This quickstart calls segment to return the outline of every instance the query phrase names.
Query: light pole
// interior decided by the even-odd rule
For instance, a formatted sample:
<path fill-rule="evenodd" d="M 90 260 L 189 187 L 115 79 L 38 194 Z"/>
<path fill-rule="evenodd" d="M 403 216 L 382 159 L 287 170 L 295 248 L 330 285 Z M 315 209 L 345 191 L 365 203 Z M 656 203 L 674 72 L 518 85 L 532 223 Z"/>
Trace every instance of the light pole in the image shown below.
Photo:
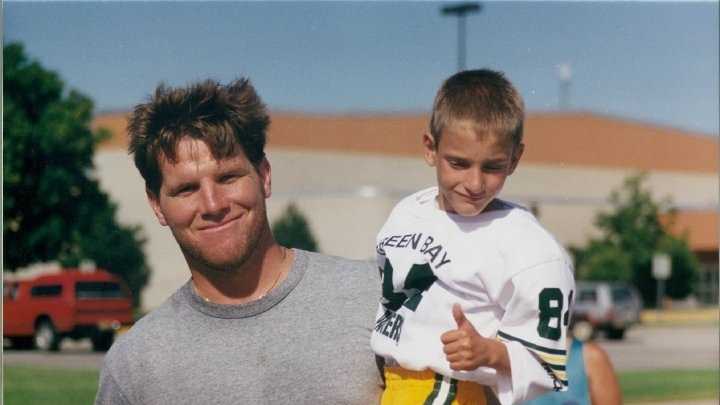
<path fill-rule="evenodd" d="M 466 2 L 443 6 L 441 10 L 442 15 L 458 16 L 458 71 L 461 71 L 465 69 L 466 37 L 466 15 L 470 13 L 479 13 L 482 9 L 482 5 L 477 2 Z"/>
<path fill-rule="evenodd" d="M 559 101 L 558 105 L 560 110 L 565 110 L 569 109 L 570 105 L 570 91 L 572 76 L 572 69 L 569 63 L 563 63 L 557 66 L 558 75 L 560 84 L 559 89 Z"/>

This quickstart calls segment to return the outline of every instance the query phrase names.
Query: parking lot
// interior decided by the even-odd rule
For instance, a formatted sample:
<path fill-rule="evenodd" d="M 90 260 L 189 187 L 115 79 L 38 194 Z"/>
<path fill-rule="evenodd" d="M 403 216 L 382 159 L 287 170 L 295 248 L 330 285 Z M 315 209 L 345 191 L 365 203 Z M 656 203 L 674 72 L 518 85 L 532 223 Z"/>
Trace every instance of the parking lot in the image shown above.
<path fill-rule="evenodd" d="M 688 326 L 645 326 L 641 325 L 633 328 L 628 331 L 624 340 L 620 341 L 611 341 L 602 338 L 598 339 L 599 344 L 607 350 L 617 370 L 678 369 L 705 368 L 717 368 L 720 360 L 719 353 L 719 331 L 717 325 Z"/>

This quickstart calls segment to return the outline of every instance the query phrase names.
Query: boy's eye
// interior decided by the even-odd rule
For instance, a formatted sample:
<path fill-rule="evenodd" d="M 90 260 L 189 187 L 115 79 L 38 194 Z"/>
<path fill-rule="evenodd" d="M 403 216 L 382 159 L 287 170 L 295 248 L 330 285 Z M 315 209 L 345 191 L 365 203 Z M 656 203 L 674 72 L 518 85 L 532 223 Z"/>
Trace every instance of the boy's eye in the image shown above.
<path fill-rule="evenodd" d="M 486 166 L 485 169 L 486 171 L 491 172 L 497 172 L 505 170 L 505 166 L 503 165 L 492 165 L 490 166 Z"/>
<path fill-rule="evenodd" d="M 469 165 L 467 162 L 455 160 L 448 160 L 449 165 L 453 168 L 458 169 L 464 169 L 469 167 Z"/>

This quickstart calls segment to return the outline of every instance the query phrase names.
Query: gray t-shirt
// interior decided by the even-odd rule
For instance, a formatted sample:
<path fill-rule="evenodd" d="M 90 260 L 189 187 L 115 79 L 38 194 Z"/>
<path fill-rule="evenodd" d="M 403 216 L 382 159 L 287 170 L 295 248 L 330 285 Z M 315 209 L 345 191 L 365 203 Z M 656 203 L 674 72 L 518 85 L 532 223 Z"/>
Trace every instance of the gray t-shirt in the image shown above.
<path fill-rule="evenodd" d="M 380 292 L 378 271 L 368 262 L 355 261 L 295 250 L 295 259 L 288 276 L 266 296 L 252 303 L 240 305 L 221 305 L 204 302 L 194 291 L 189 281 L 157 309 L 144 317 L 116 342 L 105 357 L 96 404 L 365 404 L 378 403 L 381 387 L 381 379 L 369 342 Z"/>

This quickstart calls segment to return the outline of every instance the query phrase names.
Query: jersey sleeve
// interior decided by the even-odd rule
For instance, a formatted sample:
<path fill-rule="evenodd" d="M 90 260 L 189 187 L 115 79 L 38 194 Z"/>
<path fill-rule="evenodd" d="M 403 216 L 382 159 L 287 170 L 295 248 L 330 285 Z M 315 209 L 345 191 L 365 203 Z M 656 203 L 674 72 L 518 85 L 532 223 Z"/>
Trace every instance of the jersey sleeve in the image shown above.
<path fill-rule="evenodd" d="M 498 387 L 498 397 L 503 404 L 524 402 L 549 390 L 563 391 L 567 389 L 568 383 L 565 369 L 567 357 L 567 330 L 574 291 L 574 281 L 570 266 L 566 259 L 556 259 L 523 270 L 514 276 L 503 291 L 501 299 L 506 302 L 505 311 L 498 329 L 497 338 L 506 344 L 511 366 L 511 376 L 499 376 Z"/>

